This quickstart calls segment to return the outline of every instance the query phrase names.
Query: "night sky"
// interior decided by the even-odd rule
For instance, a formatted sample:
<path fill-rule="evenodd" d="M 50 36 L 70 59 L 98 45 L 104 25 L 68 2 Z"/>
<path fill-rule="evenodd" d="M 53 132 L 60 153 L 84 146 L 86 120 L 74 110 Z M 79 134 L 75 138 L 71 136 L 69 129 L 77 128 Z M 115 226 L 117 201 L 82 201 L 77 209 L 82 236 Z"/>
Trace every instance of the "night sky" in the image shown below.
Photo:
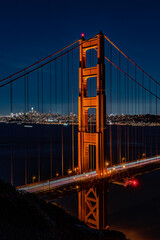
<path fill-rule="evenodd" d="M 160 62 L 159 58 L 160 48 L 160 33 L 159 29 L 160 25 L 160 2 L 155 0 L 151 1 L 142 0 L 126 1 L 68 1 L 32 1 L 28 0 L 18 1 L 6 1 L 0 2 L 0 30 L 1 34 L 0 43 L 0 62 L 1 68 L 0 75 L 0 79 L 25 67 L 49 55 L 80 38 L 80 34 L 84 31 L 86 39 L 93 36 L 101 30 L 107 36 L 132 59 L 154 78 L 159 81 L 160 72 L 159 68 Z M 2 103 L 6 102 L 1 99 L 1 105 Z"/>

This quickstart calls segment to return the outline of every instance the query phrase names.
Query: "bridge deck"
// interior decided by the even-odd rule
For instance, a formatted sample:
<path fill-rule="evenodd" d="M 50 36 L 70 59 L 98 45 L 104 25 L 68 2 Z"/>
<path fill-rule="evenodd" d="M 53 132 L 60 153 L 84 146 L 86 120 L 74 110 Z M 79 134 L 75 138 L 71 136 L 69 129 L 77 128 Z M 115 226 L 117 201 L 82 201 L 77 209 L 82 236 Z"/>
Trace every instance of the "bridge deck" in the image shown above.
<path fill-rule="evenodd" d="M 34 183 L 21 186 L 18 186 L 17 189 L 20 190 L 26 191 L 32 193 L 38 193 L 56 189 L 65 186 L 71 185 L 76 183 L 89 181 L 94 179 L 98 179 L 98 177 L 95 170 L 91 172 L 85 173 L 72 176 L 68 176 L 63 178 L 57 179 L 52 179 L 41 182 Z M 138 160 L 133 162 L 129 162 L 124 164 L 117 165 L 113 167 L 109 167 L 106 172 L 106 173 L 101 176 L 101 180 L 103 178 L 110 178 L 110 176 L 112 177 L 118 173 L 131 169 L 142 167 L 156 163 L 160 163 L 160 156 L 155 156 L 157 157 L 153 157 L 145 159 Z"/>

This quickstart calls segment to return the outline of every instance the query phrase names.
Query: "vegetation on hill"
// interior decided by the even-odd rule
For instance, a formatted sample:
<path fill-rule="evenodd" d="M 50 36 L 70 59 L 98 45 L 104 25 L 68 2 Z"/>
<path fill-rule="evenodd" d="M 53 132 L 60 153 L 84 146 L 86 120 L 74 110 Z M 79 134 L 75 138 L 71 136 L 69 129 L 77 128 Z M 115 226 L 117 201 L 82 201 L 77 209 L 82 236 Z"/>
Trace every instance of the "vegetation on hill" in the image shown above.
<path fill-rule="evenodd" d="M 88 228 L 87 226 L 76 218 L 67 213 L 61 208 L 54 204 L 47 203 L 43 200 L 32 194 L 17 191 L 14 187 L 9 184 L 7 184 L 0 180 L 0 240 L 10 240 L 14 239 L 17 240 L 21 239 L 26 240 L 63 240 L 75 240 L 73 239 L 80 240 L 84 239 L 89 240 L 93 239 L 94 240 L 124 240 L 126 239 L 124 234 L 120 232 L 107 230 L 105 231 L 100 231 Z"/>

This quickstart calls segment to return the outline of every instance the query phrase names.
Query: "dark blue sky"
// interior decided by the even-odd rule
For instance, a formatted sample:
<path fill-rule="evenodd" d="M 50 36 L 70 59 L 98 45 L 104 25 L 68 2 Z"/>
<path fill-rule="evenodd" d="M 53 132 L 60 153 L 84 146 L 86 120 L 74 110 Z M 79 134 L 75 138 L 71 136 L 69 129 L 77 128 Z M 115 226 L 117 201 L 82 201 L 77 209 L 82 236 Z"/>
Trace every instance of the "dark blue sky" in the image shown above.
<path fill-rule="evenodd" d="M 131 58 L 146 71 L 158 81 L 160 76 L 160 30 L 160 4 L 158 0 L 148 1 L 147 0 L 121 1 L 116 0 L 108 1 L 65 1 L 57 0 L 51 1 L 47 0 L 43 1 L 33 1 L 29 0 L 17 1 L 5 0 L 7 1 L 1 1 L 0 6 L 0 64 L 1 68 L 0 75 L 0 79 L 41 59 L 61 48 L 78 39 L 84 31 L 86 39 L 98 33 L 100 29 L 121 49 Z"/>

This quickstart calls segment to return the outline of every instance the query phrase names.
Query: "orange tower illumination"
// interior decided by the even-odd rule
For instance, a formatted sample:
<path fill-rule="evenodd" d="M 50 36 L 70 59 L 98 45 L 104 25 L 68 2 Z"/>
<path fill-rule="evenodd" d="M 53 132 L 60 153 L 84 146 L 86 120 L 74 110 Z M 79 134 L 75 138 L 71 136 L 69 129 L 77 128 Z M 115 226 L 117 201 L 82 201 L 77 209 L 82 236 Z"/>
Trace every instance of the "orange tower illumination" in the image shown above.
<path fill-rule="evenodd" d="M 79 121 L 78 144 L 78 162 L 79 168 L 81 173 L 89 170 L 89 145 L 96 145 L 96 171 L 99 176 L 103 174 L 104 172 L 105 148 L 105 139 L 106 117 L 106 107 L 105 84 L 105 76 L 104 53 L 104 37 L 102 33 L 100 33 L 94 38 L 90 40 L 84 40 L 83 37 L 80 41 L 80 57 L 79 80 L 79 97 L 78 101 Z M 96 108 L 96 133 L 89 133 L 88 128 L 88 108 Z M 86 68 L 86 52 L 91 49 L 95 49 L 97 52 L 97 66 L 95 67 Z M 87 78 L 97 77 L 97 95 L 93 97 L 87 97 Z"/>
<path fill-rule="evenodd" d="M 105 162 L 105 139 L 106 117 L 106 107 L 105 84 L 105 76 L 104 53 L 104 35 L 101 33 L 96 36 L 97 37 L 85 41 L 83 37 L 80 41 L 80 48 L 79 46 L 80 54 L 79 81 L 79 97 L 78 102 L 79 120 L 78 143 L 78 161 L 79 169 L 81 173 L 89 171 L 90 162 L 89 149 L 90 144 L 96 146 L 96 171 L 99 178 L 104 174 L 105 168 L 104 164 Z M 107 193 L 105 193 L 104 188 L 105 183 L 101 184 L 103 185 L 96 188 L 92 188 L 88 191 L 83 191 L 79 193 L 79 218 L 90 226 L 98 229 L 106 227 L 106 207 L 107 203 L 105 202 Z M 96 108 L 96 132 L 92 133 L 89 132 L 88 123 L 88 108 Z M 87 97 L 87 79 L 97 77 L 97 92 L 96 96 L 92 97 Z M 86 63 L 86 52 L 91 49 L 95 49 L 97 53 L 97 64 L 95 67 L 91 67 L 87 68 Z"/>

